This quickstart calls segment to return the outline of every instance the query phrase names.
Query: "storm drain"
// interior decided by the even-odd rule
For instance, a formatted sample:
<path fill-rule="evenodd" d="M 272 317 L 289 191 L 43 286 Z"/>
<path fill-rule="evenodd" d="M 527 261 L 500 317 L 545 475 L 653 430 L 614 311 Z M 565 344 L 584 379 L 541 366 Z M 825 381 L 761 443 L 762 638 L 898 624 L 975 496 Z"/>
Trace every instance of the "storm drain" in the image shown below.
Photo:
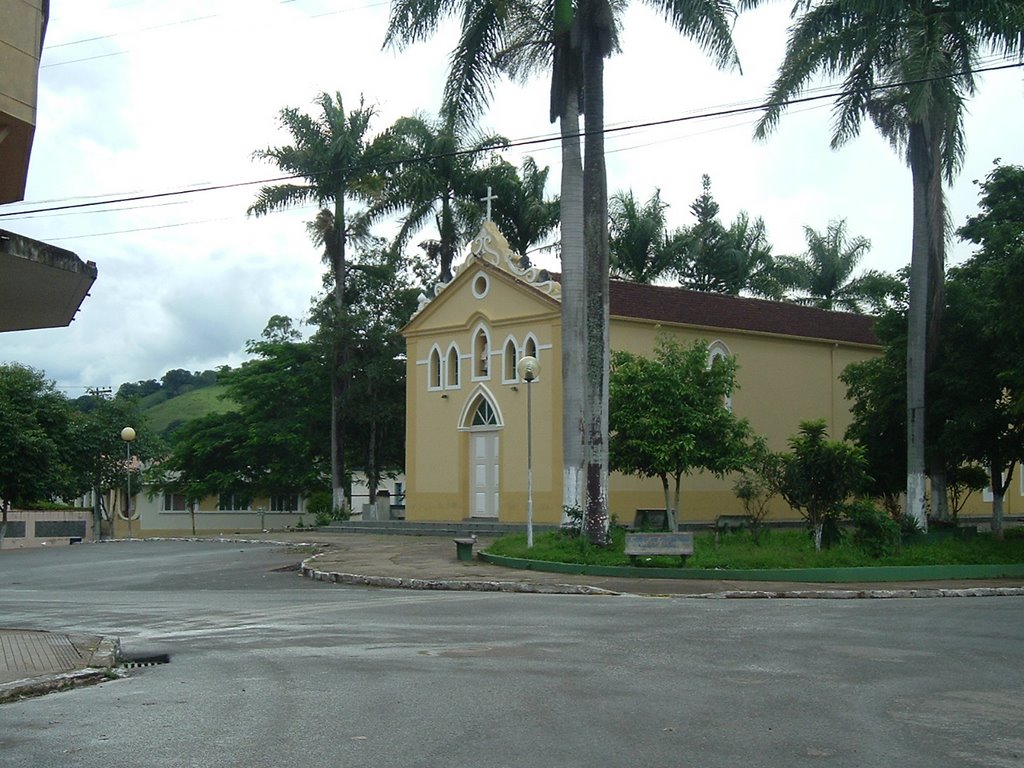
<path fill-rule="evenodd" d="M 120 667 L 127 669 L 133 669 L 151 667 L 167 664 L 171 661 L 169 654 L 155 654 L 144 656 L 122 656 L 120 660 Z"/>

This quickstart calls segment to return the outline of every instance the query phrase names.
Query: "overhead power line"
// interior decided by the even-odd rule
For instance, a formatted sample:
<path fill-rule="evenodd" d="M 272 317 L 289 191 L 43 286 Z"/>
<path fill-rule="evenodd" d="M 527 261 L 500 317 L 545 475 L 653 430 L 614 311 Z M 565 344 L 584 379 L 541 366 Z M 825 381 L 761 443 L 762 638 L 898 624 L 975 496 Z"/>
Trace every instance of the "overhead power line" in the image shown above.
<path fill-rule="evenodd" d="M 115 197 L 102 197 L 95 200 L 16 211 L 0 212 L 0 218 L 30 215 L 165 198 L 277 183 L 307 178 L 305 174 L 293 174 L 256 180 L 195 186 L 170 191 Z M 851 93 L 847 88 L 775 102 L 763 102 L 657 120 L 626 124 L 604 128 L 601 133 L 609 135 L 694 121 L 746 114 L 779 107 L 805 104 L 838 98 Z M 368 170 L 446 158 L 464 156 L 521 147 L 537 146 L 562 141 L 562 135 L 553 135 L 513 140 L 496 147 L 463 149 L 448 152 L 402 158 L 390 162 L 361 166 Z M 967 74 L 975 74 L 1024 67 L 1024 62 L 1016 62 L 975 69 L 970 71 L 897 82 L 875 86 L 872 90 L 883 91 L 947 79 Z M 589 133 L 582 131 L 575 136 L 585 139 Z"/>

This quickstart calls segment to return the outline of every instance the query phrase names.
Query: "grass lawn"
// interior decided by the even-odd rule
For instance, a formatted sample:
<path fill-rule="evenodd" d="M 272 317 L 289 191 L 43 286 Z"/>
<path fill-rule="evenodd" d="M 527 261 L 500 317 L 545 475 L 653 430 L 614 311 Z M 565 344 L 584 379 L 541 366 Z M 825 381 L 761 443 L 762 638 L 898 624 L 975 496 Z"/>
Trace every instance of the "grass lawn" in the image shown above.
<path fill-rule="evenodd" d="M 1009 529 L 1003 542 L 984 532 L 968 539 L 948 539 L 932 542 L 905 544 L 899 554 L 874 559 L 848 539 L 830 549 L 815 553 L 810 534 L 799 530 L 767 530 L 757 544 L 746 531 L 723 534 L 718 544 L 712 533 L 694 535 L 694 554 L 687 559 L 686 568 L 757 569 L 876 566 L 990 564 L 1024 563 L 1024 528 Z M 525 535 L 505 536 L 494 541 L 487 551 L 496 555 L 546 561 L 617 566 L 630 566 L 630 558 L 623 553 L 625 536 L 624 529 L 613 529 L 613 543 L 607 548 L 591 547 L 582 539 L 559 532 L 547 532 L 537 535 L 533 549 L 527 549 Z M 642 560 L 643 565 L 671 568 L 679 568 L 678 557 L 655 557 Z"/>

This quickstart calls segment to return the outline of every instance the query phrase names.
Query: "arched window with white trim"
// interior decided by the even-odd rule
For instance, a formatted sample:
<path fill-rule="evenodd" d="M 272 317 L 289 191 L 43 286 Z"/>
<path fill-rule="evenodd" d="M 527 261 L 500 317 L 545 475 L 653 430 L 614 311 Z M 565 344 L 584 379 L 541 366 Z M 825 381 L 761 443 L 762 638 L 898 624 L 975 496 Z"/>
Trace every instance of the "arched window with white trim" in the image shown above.
<path fill-rule="evenodd" d="M 460 357 L 458 347 L 453 343 L 449 348 L 446 356 L 445 375 L 445 387 L 451 389 L 456 389 L 460 387 Z"/>
<path fill-rule="evenodd" d="M 518 379 L 516 367 L 519 357 L 518 347 L 514 338 L 510 336 L 505 343 L 503 351 L 503 383 L 515 383 Z"/>
<path fill-rule="evenodd" d="M 442 362 L 440 349 L 435 345 L 432 349 L 428 359 L 428 390 L 438 390 L 442 388 Z"/>
<path fill-rule="evenodd" d="M 539 360 L 538 353 L 538 344 L 536 339 L 531 332 L 526 337 L 523 344 L 522 357 L 532 357 Z"/>
<path fill-rule="evenodd" d="M 489 378 L 490 364 L 490 342 L 487 330 L 482 326 L 475 331 L 473 339 L 473 379 L 485 379 Z"/>
<path fill-rule="evenodd" d="M 720 340 L 716 340 L 709 346 L 707 366 L 710 369 L 718 359 L 727 360 L 732 356 L 726 344 Z M 727 410 L 732 411 L 733 407 L 732 395 L 730 394 L 723 399 L 723 404 Z"/>

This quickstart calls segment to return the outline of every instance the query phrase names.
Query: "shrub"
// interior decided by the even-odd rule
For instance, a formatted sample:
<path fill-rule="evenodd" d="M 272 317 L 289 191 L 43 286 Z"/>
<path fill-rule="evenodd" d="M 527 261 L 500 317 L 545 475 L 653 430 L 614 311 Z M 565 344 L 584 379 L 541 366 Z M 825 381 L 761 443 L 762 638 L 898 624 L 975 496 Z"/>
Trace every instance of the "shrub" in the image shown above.
<path fill-rule="evenodd" d="M 860 499 L 849 503 L 845 510 L 847 517 L 854 526 L 853 542 L 875 559 L 898 553 L 901 539 L 899 524 L 870 500 Z"/>

